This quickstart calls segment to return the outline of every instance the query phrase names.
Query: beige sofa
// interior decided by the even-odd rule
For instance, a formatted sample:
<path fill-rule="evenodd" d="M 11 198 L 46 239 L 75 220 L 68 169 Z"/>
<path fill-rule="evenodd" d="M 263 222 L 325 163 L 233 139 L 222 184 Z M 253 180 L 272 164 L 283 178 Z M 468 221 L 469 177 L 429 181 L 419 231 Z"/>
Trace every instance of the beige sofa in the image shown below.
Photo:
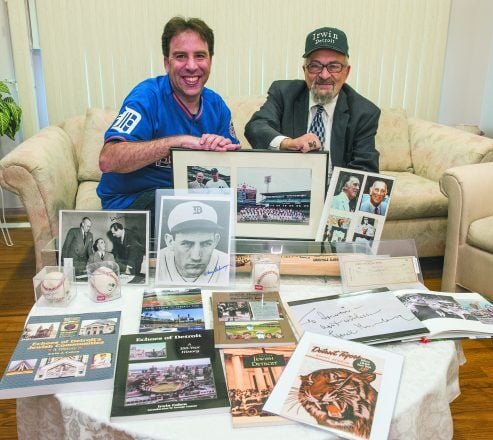
<path fill-rule="evenodd" d="M 447 198 L 440 192 L 438 180 L 447 168 L 465 164 L 493 161 L 493 140 L 427 121 L 406 117 L 405 111 L 398 109 L 383 109 L 380 121 L 376 145 L 381 153 L 380 171 L 397 177 L 393 192 L 392 200 L 382 239 L 415 239 L 419 256 L 439 256 L 444 254 L 447 217 Z M 38 268 L 42 266 L 41 249 L 58 234 L 58 210 L 63 209 L 100 209 L 101 205 L 95 191 L 100 175 L 98 164 L 98 155 L 102 146 L 103 134 L 116 115 L 115 110 L 89 109 L 86 114 L 69 119 L 57 126 L 47 127 L 21 144 L 0 161 L 0 184 L 5 188 L 19 195 L 27 211 L 32 227 Z M 249 148 L 243 136 L 244 124 L 265 99 L 260 97 L 243 98 L 226 99 L 233 113 L 236 131 L 244 146 Z"/>
<path fill-rule="evenodd" d="M 442 190 L 450 199 L 448 214 L 447 244 L 445 253 L 442 286 L 443 291 L 456 291 L 462 287 L 472 291 L 477 291 L 493 300 L 493 205 L 491 201 L 491 194 L 493 190 L 493 162 L 476 165 L 472 165 L 452 168 L 446 171 L 440 181 Z"/>

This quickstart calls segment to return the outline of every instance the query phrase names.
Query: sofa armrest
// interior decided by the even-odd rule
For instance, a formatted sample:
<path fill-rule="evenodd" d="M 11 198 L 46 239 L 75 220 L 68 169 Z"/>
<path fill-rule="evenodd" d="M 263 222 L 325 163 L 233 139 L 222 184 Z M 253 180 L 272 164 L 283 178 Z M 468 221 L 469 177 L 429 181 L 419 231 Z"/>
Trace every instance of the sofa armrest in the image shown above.
<path fill-rule="evenodd" d="M 38 269 L 42 266 L 41 255 L 41 249 L 54 237 L 58 237 L 58 210 L 63 209 L 73 209 L 78 186 L 77 175 L 77 166 L 73 143 L 65 131 L 58 127 L 51 126 L 42 130 L 19 145 L 0 161 L 0 185 L 6 189 L 18 195 L 25 207 L 32 228 L 36 257 L 36 264 Z"/>
<path fill-rule="evenodd" d="M 493 139 L 481 136 L 437 123 L 414 118 L 408 118 L 412 163 L 416 174 L 438 182 L 445 170 L 453 167 L 484 162 L 493 162 Z"/>
<path fill-rule="evenodd" d="M 476 220 L 486 217 L 493 216 L 493 205 L 487 201 L 493 185 L 493 162 L 449 168 L 445 172 L 440 180 L 440 186 L 442 193 L 448 197 L 448 215 L 446 239 L 446 245 L 442 283 L 442 289 L 449 291 L 455 290 L 455 277 L 458 259 L 459 248 L 465 244 L 470 224 Z"/>

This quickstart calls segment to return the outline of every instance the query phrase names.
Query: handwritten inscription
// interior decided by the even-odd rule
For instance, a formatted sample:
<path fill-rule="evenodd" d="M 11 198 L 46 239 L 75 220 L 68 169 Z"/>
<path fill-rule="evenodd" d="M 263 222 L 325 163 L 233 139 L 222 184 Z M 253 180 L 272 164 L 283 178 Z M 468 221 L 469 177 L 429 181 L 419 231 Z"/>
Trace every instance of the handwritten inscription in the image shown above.
<path fill-rule="evenodd" d="M 228 265 L 217 265 L 213 270 L 209 270 L 204 273 L 207 275 L 209 275 L 214 273 L 219 272 L 230 266 Z"/>
<path fill-rule="evenodd" d="M 353 339 L 383 335 L 424 328 L 418 319 L 404 307 L 402 303 L 389 292 L 378 293 L 326 300 L 315 299 L 307 303 L 293 305 L 289 304 L 291 312 L 303 330 L 348 339 Z"/>

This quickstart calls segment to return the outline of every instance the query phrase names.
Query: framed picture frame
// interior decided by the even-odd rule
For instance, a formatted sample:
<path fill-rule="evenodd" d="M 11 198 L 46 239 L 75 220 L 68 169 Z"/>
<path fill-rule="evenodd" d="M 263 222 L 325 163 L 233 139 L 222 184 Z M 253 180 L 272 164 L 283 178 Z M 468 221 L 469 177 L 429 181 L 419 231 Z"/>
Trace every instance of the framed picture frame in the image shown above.
<path fill-rule="evenodd" d="M 88 282 L 86 266 L 90 263 L 102 261 L 114 261 L 118 264 L 120 273 L 120 283 L 125 284 L 141 284 L 145 285 L 149 283 L 149 211 L 98 211 L 60 210 L 59 215 L 59 265 L 63 266 L 67 258 L 72 260 L 75 273 L 75 281 L 80 283 Z"/>
<path fill-rule="evenodd" d="M 243 150 L 227 152 L 195 151 L 175 149 L 171 151 L 174 185 L 174 189 L 187 189 L 190 193 L 204 192 L 208 193 L 226 192 L 232 188 L 236 238 L 276 239 L 295 239 L 314 240 L 316 234 L 323 208 L 326 191 L 328 157 L 326 153 L 320 152 L 307 153 L 260 150 Z"/>
<path fill-rule="evenodd" d="M 232 249 L 231 239 L 232 233 L 232 204 L 230 195 L 206 194 L 191 194 L 187 195 L 165 195 L 161 196 L 155 286 L 177 285 L 188 286 L 228 286 L 231 282 L 234 272 L 234 267 L 231 263 Z"/>

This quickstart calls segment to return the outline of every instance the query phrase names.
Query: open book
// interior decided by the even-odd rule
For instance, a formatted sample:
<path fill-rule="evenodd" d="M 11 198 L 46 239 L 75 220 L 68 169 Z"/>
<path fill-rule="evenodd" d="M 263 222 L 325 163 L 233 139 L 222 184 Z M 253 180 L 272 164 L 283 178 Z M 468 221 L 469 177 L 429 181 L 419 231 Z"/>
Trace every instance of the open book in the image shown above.
<path fill-rule="evenodd" d="M 286 309 L 289 317 L 299 337 L 306 331 L 369 344 L 375 344 L 428 335 L 429 331 L 427 327 L 389 291 L 385 289 L 377 289 L 371 291 L 316 298 L 287 302 Z"/>
<path fill-rule="evenodd" d="M 427 337 L 431 339 L 453 339 L 489 337 L 493 337 L 493 304 L 478 293 L 450 293 L 438 292 L 416 289 L 405 289 L 392 292 L 430 331 Z"/>

